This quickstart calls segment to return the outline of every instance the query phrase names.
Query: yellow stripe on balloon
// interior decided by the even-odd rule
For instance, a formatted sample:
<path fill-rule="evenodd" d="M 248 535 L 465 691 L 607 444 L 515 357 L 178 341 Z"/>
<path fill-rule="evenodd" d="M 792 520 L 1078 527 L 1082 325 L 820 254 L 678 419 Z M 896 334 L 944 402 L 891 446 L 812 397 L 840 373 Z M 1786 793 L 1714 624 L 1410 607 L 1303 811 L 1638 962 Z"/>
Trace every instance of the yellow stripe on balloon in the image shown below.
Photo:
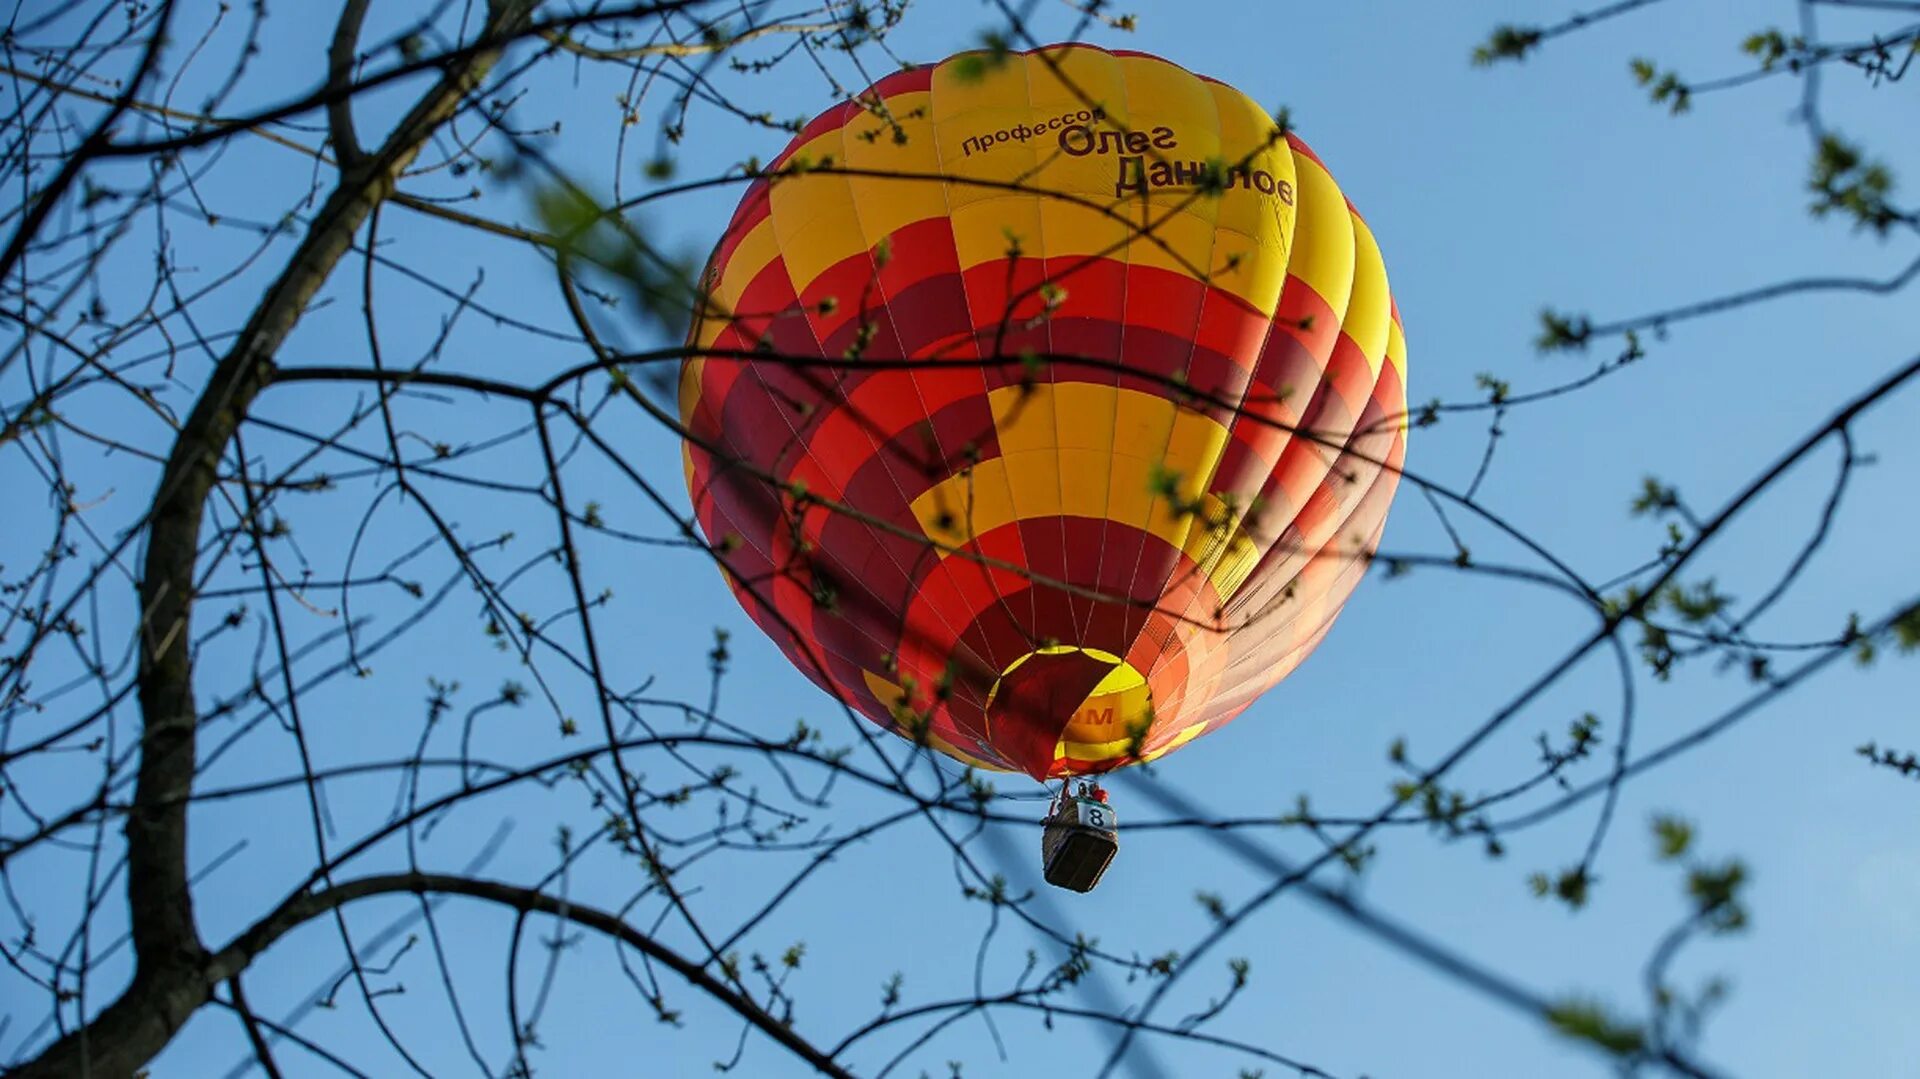
<path fill-rule="evenodd" d="M 1349 211 L 1355 243 L 1355 265 L 1352 294 L 1342 329 L 1357 345 L 1368 363 L 1373 376 L 1377 379 L 1388 348 L 1391 325 L 1391 301 L 1387 276 L 1381 253 L 1371 231 L 1359 217 Z"/>
<path fill-rule="evenodd" d="M 1209 724 L 1204 721 L 1184 728 L 1165 744 L 1142 754 L 1142 759 L 1149 762 L 1169 753 L 1197 737 L 1206 730 Z"/>
<path fill-rule="evenodd" d="M 1224 231 L 1245 237 L 1258 246 L 1278 249 L 1283 267 L 1297 227 L 1300 179 L 1294 154 L 1265 109 L 1241 92 L 1223 84 L 1207 83 L 1219 121 L 1218 156 L 1229 165 L 1253 155 L 1248 167 L 1265 170 L 1288 183 L 1296 190 L 1293 202 L 1261 196 L 1237 186 L 1219 200 L 1218 226 Z M 1274 282 L 1276 293 L 1281 282 Z M 1271 313 L 1269 305 L 1262 310 Z"/>
<path fill-rule="evenodd" d="M 1288 270 L 1330 306 L 1336 323 L 1345 317 L 1353 288 L 1355 272 L 1355 241 L 1350 212 L 1338 186 L 1322 165 L 1303 154 L 1293 153 L 1298 182 L 1298 218 Z"/>
<path fill-rule="evenodd" d="M 931 123 L 925 118 L 931 95 L 923 91 L 889 97 L 884 105 L 907 141 L 895 141 L 895 127 L 883 118 L 862 112 L 839 129 L 838 162 L 851 172 L 895 174 L 901 178 L 866 175 L 847 175 L 843 179 L 862 226 L 866 247 L 909 224 L 947 216 L 948 206 L 944 184 L 936 178 L 943 172 Z M 820 176 L 814 182 L 833 183 L 834 177 Z"/>
<path fill-rule="evenodd" d="M 1009 523 L 1058 515 L 1111 520 L 1141 528 L 1194 557 L 1226 596 L 1244 580 L 1258 554 L 1239 520 L 1229 529 L 1210 527 L 1228 516 L 1225 504 L 1207 488 L 1230 439 L 1227 428 L 1203 414 L 1146 392 L 1093 383 L 1064 382 L 999 388 L 988 394 L 1002 454 L 944 481 L 915 498 L 912 509 L 924 533 L 943 544 L 959 546 Z M 1171 484 L 1174 501 L 1161 494 Z M 1181 513 L 1175 504 L 1193 508 Z"/>
<path fill-rule="evenodd" d="M 872 671 L 863 668 L 862 672 L 867 688 L 880 703 L 896 713 L 895 720 L 899 721 L 900 702 L 906 695 L 901 686 Z M 925 735 L 928 747 L 954 758 L 965 764 L 982 770 L 999 772 L 1008 770 L 987 762 L 958 748 L 929 729 Z"/>
<path fill-rule="evenodd" d="M 844 176 L 837 175 L 808 175 L 775 179 L 772 183 L 770 220 L 795 294 L 801 293 L 826 269 L 866 249 L 858 214 Z M 839 134 L 836 130 L 810 142 L 809 147 L 827 143 L 836 154 L 839 146 Z"/>
<path fill-rule="evenodd" d="M 783 252 L 771 217 L 760 221 L 742 236 L 715 282 L 709 287 L 712 305 L 707 322 L 701 328 L 701 333 L 715 335 L 726 326 L 727 319 L 738 313 L 766 317 L 774 312 L 742 312 L 738 310 L 740 298 L 750 283 Z M 702 343 L 711 344 L 710 337 Z"/>
<path fill-rule="evenodd" d="M 679 415 L 683 424 L 690 424 L 702 397 L 702 381 L 706 359 L 700 356 L 692 356 L 684 363 L 681 371 L 678 395 Z M 712 344 L 708 340 L 703 345 Z"/>
<path fill-rule="evenodd" d="M 1407 357 L 1407 346 L 1403 329 L 1398 321 L 1393 321 L 1390 327 L 1387 348 L 1387 360 L 1399 374 L 1403 393 L 1406 387 Z"/>
<path fill-rule="evenodd" d="M 1208 578 L 1222 604 L 1226 603 L 1246 580 L 1258 563 L 1261 551 L 1246 528 L 1244 507 L 1232 509 L 1216 494 L 1209 493 L 1202 498 L 1195 525 L 1190 531 L 1184 550 L 1198 568 L 1198 572 Z"/>

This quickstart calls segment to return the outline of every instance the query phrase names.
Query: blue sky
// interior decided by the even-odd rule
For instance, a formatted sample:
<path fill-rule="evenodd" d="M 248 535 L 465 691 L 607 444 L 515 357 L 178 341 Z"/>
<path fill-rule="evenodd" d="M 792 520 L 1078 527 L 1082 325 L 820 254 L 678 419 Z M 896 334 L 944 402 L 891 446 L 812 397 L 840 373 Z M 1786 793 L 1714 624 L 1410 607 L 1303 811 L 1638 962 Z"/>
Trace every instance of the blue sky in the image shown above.
<path fill-rule="evenodd" d="M 1694 78 L 1746 70 L 1740 38 L 1795 14 L 1791 3 L 1668 3 L 1551 44 L 1525 64 L 1473 69 L 1467 54 L 1494 24 L 1556 19 L 1560 7 L 1495 2 L 1322 4 L 1139 0 L 1137 32 L 1094 31 L 1093 42 L 1156 52 L 1291 113 L 1379 235 L 1407 330 L 1413 401 L 1476 399 L 1475 375 L 1491 371 L 1524 392 L 1580 375 L 1612 352 L 1536 357 L 1530 343 L 1543 305 L 1611 319 L 1807 274 L 1891 275 L 1914 251 L 1805 214 L 1806 131 L 1793 120 L 1799 84 L 1784 77 L 1699 101 L 1679 119 L 1646 102 L 1626 66 L 1642 54 Z M 1889 657 L 1867 672 L 1844 662 L 1694 754 L 1628 785 L 1585 911 L 1531 898 L 1525 879 L 1579 858 L 1597 803 L 1510 837 L 1501 861 L 1415 828 L 1386 834 L 1354 895 L 1546 996 L 1581 993 L 1641 1012 L 1640 969 L 1661 935 L 1687 912 L 1680 870 L 1654 864 L 1647 820 L 1663 811 L 1694 821 L 1703 853 L 1747 860 L 1751 929 L 1689 947 L 1673 970 L 1683 988 L 1723 974 L 1733 992 L 1711 1021 L 1698 1055 L 1734 1075 L 1907 1075 L 1920 1046 L 1920 788 L 1856 759 L 1861 741 L 1920 747 L 1920 661 Z M 1709 512 L 1857 391 L 1920 348 L 1920 307 L 1908 296 L 1806 296 L 1676 327 L 1639 363 L 1583 392 L 1507 415 L 1482 501 L 1594 581 L 1631 569 L 1657 548 L 1661 529 L 1626 510 L 1644 475 L 1657 475 Z M 1386 746 L 1403 735 L 1415 760 L 1434 760 L 1589 632 L 1592 618 L 1559 595 L 1475 575 L 1424 569 L 1400 580 L 1368 579 L 1316 656 L 1230 728 L 1171 757 L 1151 777 L 1224 816 L 1283 813 L 1303 793 L 1327 814 L 1372 813 L 1394 777 Z M 1290 896 L 1270 905 L 1192 972 L 1156 1018 L 1173 1023 L 1223 991 L 1229 955 L 1252 961 L 1252 985 L 1208 1030 L 1256 1042 L 1344 1077 L 1607 1075 L 1599 1058 Z M 807 953 L 792 981 L 800 1030 L 830 1043 L 873 1011 L 889 974 L 905 971 L 905 1005 L 970 993 L 987 907 L 959 900 L 950 856 L 924 825 L 908 824 L 848 850 L 746 944 L 771 956 L 804 939 Z M 589 546 L 589 584 L 616 592 L 596 618 L 615 684 L 655 679 L 649 696 L 704 699 L 712 628 L 734 633 L 721 711 L 763 734 L 806 721 L 846 739 L 846 721 L 758 635 L 693 551 Z M 1855 476 L 1835 531 L 1796 589 L 1754 628 L 1763 637 L 1818 639 L 1913 596 L 1920 395 L 1909 392 L 1858 424 L 1859 449 L 1879 460 Z M 731 1052 L 736 1026 L 673 985 L 687 1029 L 658 1026 L 601 944 L 589 939 L 562 964 L 532 1062 L 543 1075 L 700 1075 Z M 1261 877 L 1201 835 L 1126 833 L 1120 860 L 1092 895 L 1044 894 L 1041 912 L 1121 953 L 1184 952 L 1208 925 L 1195 891 L 1245 900 Z M 519 673 L 472 632 L 473 599 L 458 594 L 439 630 L 378 653 L 373 679 L 333 681 L 306 704 L 323 760 L 405 754 L 418 734 L 428 675 L 462 682 L 459 712 Z M 200 910 L 206 935 L 221 940 L 277 899 L 313 859 L 304 801 L 289 794 L 204 810 L 195 819 L 196 866 L 245 838 L 249 848 L 209 878 Z M 475 297 L 540 326 L 568 325 L 541 260 L 392 209 L 380 221 L 396 259 L 459 290 L 484 273 Z M 555 63 L 513 108 L 529 127 L 566 117 L 545 148 L 575 173 L 640 190 L 659 95 L 618 158 L 614 79 Z M 947 1027 L 899 1075 L 965 1058 L 967 1077 L 1092 1073 L 1110 1041 L 1100 1030 L 1009 1011 L 991 1029 L 977 1016 Z M 1761 595 L 1812 528 L 1838 461 L 1831 446 L 1759 501 L 1695 568 L 1739 599 Z M 578 790 L 566 783 L 499 794 L 432 834 L 430 861 L 459 867 L 507 820 L 513 830 L 483 873 L 523 881 L 552 865 L 554 825 L 593 826 Z M 1611 658 L 1598 651 L 1464 764 L 1454 781 L 1478 792 L 1531 772 L 1536 735 L 1595 711 L 1610 753 L 1621 707 Z M 499 993 L 510 918 L 443 907 L 456 979 L 476 986 L 471 1021 L 495 1070 L 506 1053 Z M 1638 746 L 1662 744 L 1735 704 L 1751 687 L 1701 661 L 1666 683 L 1638 679 Z M 443 368 L 529 379 L 582 359 L 578 347 L 466 315 L 447 339 Z M 1826 115 L 1909 177 L 1920 176 L 1909 82 L 1874 91 L 1829 77 Z M 468 1068 L 423 942 L 389 976 L 409 991 L 380 1002 L 435 1074 Z M 280 357 L 287 364 L 365 362 L 358 261 L 350 260 Z M 283 1016 L 338 967 L 339 939 L 322 924 L 289 939 L 248 981 L 256 1008 Z M 309 182 L 310 164 L 253 143 L 206 180 L 208 202 L 273 212 Z M 299 57 L 255 72 L 245 101 L 273 101 L 318 79 L 325 13 L 285 8 L 269 20 L 265 55 Z M 999 22 L 987 5 L 930 0 L 891 39 L 900 56 L 932 62 Z M 1483 413 L 1414 433 L 1408 469 L 1457 491 L 1466 488 L 1485 446 Z M 383 348 L 415 357 L 440 333 L 449 301 L 381 269 Z M 782 140 L 706 112 L 691 122 L 681 176 L 777 154 Z M 219 1075 L 246 1052 L 232 1019 L 209 1009 L 156 1063 L 155 1076 Z M 719 925 L 751 908 L 775 859 L 734 859 L 690 870 L 686 882 Z M 525 761 L 564 749 L 549 718 L 534 709 L 483 713 L 473 743 L 494 759 Z M 669 246 L 701 251 L 718 236 L 737 189 L 678 198 L 644 220 Z M 668 533 L 634 489 L 586 454 L 567 472 L 571 498 L 598 500 L 612 525 Z M 410 421 L 459 445 L 524 424 L 521 405 L 414 402 Z M 453 490 L 443 507 L 475 539 L 511 528 L 527 536 L 506 567 L 534 554 L 546 520 L 496 497 Z M 348 993 L 298 1026 L 381 1074 L 400 1074 Z M 632 411 L 613 411 L 601 429 L 678 500 L 677 448 Z M 811 115 L 834 100 L 818 73 L 794 63 L 740 91 L 783 115 Z M 395 802 L 391 776 L 328 786 L 339 835 L 379 823 Z M 1452 553 L 1431 509 L 1404 488 L 1382 547 L 1389 552 Z M 293 519 L 315 567 L 337 567 L 358 519 L 313 505 Z M 1047 964 L 1061 957 L 1018 926 L 1001 925 L 983 963 L 990 988 L 1014 978 L 1034 946 Z M 1247 1058 L 1174 1041 L 1151 1051 L 1164 1075 L 1231 1076 Z M 262 737 L 206 771 L 215 787 L 289 767 L 285 742 Z M 1022 889 L 1040 885 L 1032 835 L 1012 832 L 978 852 Z M 866 821 L 892 804 L 843 784 L 803 831 Z M 348 392 L 301 387 L 268 395 L 265 412 L 291 417 L 345 412 Z M 391 530 L 360 557 L 374 564 L 426 537 L 418 517 L 395 499 L 376 518 Z M 210 266 L 253 240 L 182 224 L 176 244 Z M 590 857 L 572 875 L 581 895 L 619 895 L 632 866 Z M 742 1075 L 806 1074 L 765 1040 L 748 1037 Z M 491 478 L 535 481 L 539 463 L 522 449 L 474 459 Z M 1459 523 L 1475 558 L 1519 564 L 1527 556 L 1480 525 Z M 485 180 L 474 212 L 524 219 L 520 193 Z M 363 938 L 415 908 L 389 899 L 352 912 Z M 904 1044 L 882 1036 L 845 1059 L 868 1075 Z M 1123 821 L 1156 815 L 1132 780 L 1114 784 Z M 1290 832 L 1257 837 L 1293 860 L 1314 853 L 1312 838 Z M 517 980 L 524 1000 L 537 990 L 542 948 L 526 948 Z M 1072 14 L 1043 4 L 1035 36 L 1063 35 Z M 1144 986 L 1112 981 L 1084 1000 L 1136 1001 Z M 103 462 L 97 480 L 143 489 L 131 465 Z M 376 636 L 408 608 L 367 608 Z M 376 4 L 368 40 L 400 23 Z M 457 191 L 468 182 L 435 175 L 420 190 Z M 236 666 L 251 657 L 252 639 L 219 655 Z M 624 344 L 661 344 L 632 328 Z"/>

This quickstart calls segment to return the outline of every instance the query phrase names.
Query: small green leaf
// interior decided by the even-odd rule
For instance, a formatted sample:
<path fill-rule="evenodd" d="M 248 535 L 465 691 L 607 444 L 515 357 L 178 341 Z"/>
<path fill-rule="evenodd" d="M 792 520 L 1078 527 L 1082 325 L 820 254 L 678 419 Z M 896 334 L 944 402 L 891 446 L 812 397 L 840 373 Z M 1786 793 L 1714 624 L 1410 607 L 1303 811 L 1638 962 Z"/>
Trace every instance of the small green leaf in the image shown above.
<path fill-rule="evenodd" d="M 1694 833 L 1691 823 L 1677 817 L 1662 815 L 1655 818 L 1652 826 L 1656 842 L 1658 856 L 1663 860 L 1672 861 L 1685 855 L 1691 845 Z"/>
<path fill-rule="evenodd" d="M 1504 24 L 1495 28 L 1485 43 L 1476 47 L 1471 55 L 1474 66 L 1489 66 L 1501 60 L 1523 60 L 1539 43 L 1543 35 L 1538 28 Z"/>
<path fill-rule="evenodd" d="M 1604 1005 L 1592 1000 L 1576 998 L 1549 1005 L 1546 1018 L 1563 1035 L 1590 1043 L 1616 1056 L 1632 1056 L 1645 1048 L 1646 1038 L 1642 1027 L 1611 1017 Z"/>

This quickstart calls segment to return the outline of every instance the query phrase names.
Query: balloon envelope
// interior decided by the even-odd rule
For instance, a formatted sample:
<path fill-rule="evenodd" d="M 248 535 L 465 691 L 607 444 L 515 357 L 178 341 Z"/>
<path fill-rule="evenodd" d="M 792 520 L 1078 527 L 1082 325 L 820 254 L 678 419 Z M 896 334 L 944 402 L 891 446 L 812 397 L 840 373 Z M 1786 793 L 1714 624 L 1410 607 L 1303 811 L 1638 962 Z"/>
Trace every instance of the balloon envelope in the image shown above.
<path fill-rule="evenodd" d="M 1376 240 L 1313 151 L 1239 91 L 1152 56 L 1069 44 L 1000 57 L 976 53 L 892 75 L 812 121 L 749 187 L 712 257 L 679 388 L 688 484 L 697 515 L 743 608 L 805 674 L 873 720 L 969 764 L 1043 777 L 1092 773 L 1159 756 L 1227 723 L 1311 653 L 1362 576 L 1383 527 L 1405 449 L 1405 345 Z"/>

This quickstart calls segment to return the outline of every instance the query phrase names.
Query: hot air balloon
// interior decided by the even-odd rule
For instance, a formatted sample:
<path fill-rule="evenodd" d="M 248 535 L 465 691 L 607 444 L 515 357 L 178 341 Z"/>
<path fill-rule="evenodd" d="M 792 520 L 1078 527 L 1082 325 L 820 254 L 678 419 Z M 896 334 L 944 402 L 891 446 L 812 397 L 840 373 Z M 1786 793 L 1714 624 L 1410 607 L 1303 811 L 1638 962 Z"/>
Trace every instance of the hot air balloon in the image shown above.
<path fill-rule="evenodd" d="M 1069 44 L 1013 54 L 970 53 L 891 75 L 816 118 L 751 182 L 709 262 L 679 386 L 687 482 L 698 520 L 744 610 L 809 678 L 877 723 L 971 766 L 1050 779 L 1076 778 L 1159 757 L 1225 725 L 1312 652 L 1359 581 L 1382 532 L 1405 450 L 1405 344 L 1377 243 L 1318 156 L 1242 92 L 1151 55 Z"/>

